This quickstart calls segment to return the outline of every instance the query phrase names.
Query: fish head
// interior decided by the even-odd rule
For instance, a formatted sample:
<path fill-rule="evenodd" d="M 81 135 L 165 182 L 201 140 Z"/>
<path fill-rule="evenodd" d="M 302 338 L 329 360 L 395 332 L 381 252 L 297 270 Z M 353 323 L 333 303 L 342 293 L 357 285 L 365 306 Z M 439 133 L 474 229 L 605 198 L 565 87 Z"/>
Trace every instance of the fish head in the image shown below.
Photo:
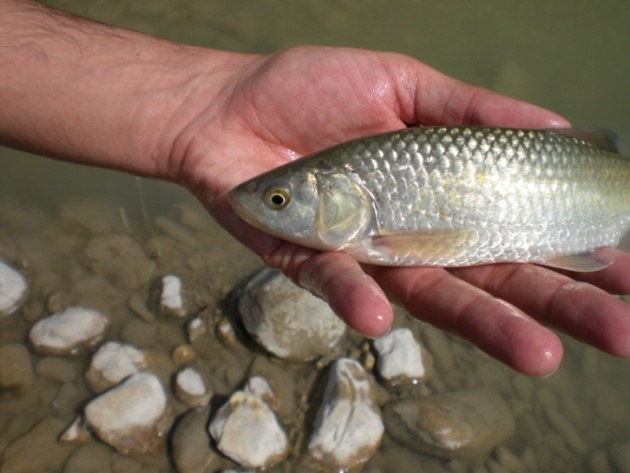
<path fill-rule="evenodd" d="M 372 212 L 368 195 L 360 185 L 344 172 L 313 169 L 308 167 L 288 165 L 258 176 L 234 188 L 228 195 L 228 200 L 237 215 L 255 227 L 280 238 L 312 248 L 327 250 L 338 249 L 362 236 L 367 230 Z"/>

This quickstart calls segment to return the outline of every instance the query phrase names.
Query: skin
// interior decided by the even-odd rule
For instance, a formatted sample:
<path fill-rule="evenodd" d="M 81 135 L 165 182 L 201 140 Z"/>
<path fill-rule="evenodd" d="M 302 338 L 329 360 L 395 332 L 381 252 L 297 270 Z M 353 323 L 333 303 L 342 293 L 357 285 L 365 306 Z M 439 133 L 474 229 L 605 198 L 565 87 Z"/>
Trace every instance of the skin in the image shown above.
<path fill-rule="evenodd" d="M 568 126 L 566 119 L 538 107 L 459 82 L 411 58 L 397 54 L 339 48 L 299 47 L 265 56 L 238 54 L 180 45 L 125 30 L 91 22 L 26 1 L 0 0 L 0 143 L 71 161 L 115 169 L 179 183 L 192 191 L 223 226 L 270 265 L 281 269 L 297 283 L 328 301 L 337 314 L 353 328 L 373 338 L 386 332 L 393 318 L 389 298 L 403 305 L 412 315 L 473 342 L 484 351 L 523 373 L 538 376 L 551 374 L 559 367 L 564 349 L 550 325 L 614 355 L 630 357 L 630 308 L 608 293 L 630 293 L 630 255 L 617 250 L 601 250 L 614 262 L 608 269 L 588 274 L 566 274 L 530 264 L 508 264 L 446 270 L 442 268 L 396 268 L 361 265 L 345 254 L 306 249 L 262 233 L 239 219 L 226 202 L 226 192 L 241 182 L 295 158 L 348 139 L 400 128 L 408 124 L 463 124 L 535 128 Z"/>

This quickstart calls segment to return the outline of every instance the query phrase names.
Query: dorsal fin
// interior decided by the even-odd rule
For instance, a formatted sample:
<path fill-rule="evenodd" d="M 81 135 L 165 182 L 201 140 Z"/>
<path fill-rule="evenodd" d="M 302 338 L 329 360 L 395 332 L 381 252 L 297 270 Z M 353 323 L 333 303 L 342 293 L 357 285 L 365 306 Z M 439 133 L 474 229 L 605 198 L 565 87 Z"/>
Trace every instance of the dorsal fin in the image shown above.
<path fill-rule="evenodd" d="M 619 153 L 617 142 L 617 137 L 616 133 L 608 129 L 602 128 L 559 128 L 557 129 L 548 129 L 550 131 L 584 141 L 593 145 L 601 149 L 615 153 Z"/>

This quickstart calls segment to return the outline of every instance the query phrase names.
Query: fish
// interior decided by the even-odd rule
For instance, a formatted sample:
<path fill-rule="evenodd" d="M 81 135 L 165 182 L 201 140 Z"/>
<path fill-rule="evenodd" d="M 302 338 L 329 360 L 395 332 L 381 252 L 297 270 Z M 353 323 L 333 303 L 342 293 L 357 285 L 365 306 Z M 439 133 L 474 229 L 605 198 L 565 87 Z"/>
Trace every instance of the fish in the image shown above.
<path fill-rule="evenodd" d="M 237 215 L 253 226 L 276 237 L 318 250 L 346 252 L 361 262 L 380 265 L 461 267 L 495 263 L 533 263 L 574 271 L 598 271 L 611 263 L 597 248 L 616 246 L 630 226 L 630 159 L 618 153 L 615 133 L 602 129 L 527 129 L 457 126 L 413 127 L 348 141 L 295 160 L 244 182 L 229 192 L 228 201 Z"/>

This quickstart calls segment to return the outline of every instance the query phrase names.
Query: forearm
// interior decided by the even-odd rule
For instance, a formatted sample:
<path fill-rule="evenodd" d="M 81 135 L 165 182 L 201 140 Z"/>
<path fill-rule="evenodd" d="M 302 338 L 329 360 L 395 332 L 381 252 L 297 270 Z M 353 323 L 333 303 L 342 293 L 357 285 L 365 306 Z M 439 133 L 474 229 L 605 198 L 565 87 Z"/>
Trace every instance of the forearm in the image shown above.
<path fill-rule="evenodd" d="M 219 100 L 220 92 L 237 62 L 242 61 L 238 55 L 175 44 L 131 31 L 91 22 L 29 1 L 0 0 L 0 127 L 0 143 L 82 163 L 114 168 L 145 175 L 173 179 L 179 166 L 178 138 L 186 124 L 191 122 L 195 114 L 207 113 L 214 99 Z M 190 103 L 192 95 L 207 97 L 207 103 Z"/>

